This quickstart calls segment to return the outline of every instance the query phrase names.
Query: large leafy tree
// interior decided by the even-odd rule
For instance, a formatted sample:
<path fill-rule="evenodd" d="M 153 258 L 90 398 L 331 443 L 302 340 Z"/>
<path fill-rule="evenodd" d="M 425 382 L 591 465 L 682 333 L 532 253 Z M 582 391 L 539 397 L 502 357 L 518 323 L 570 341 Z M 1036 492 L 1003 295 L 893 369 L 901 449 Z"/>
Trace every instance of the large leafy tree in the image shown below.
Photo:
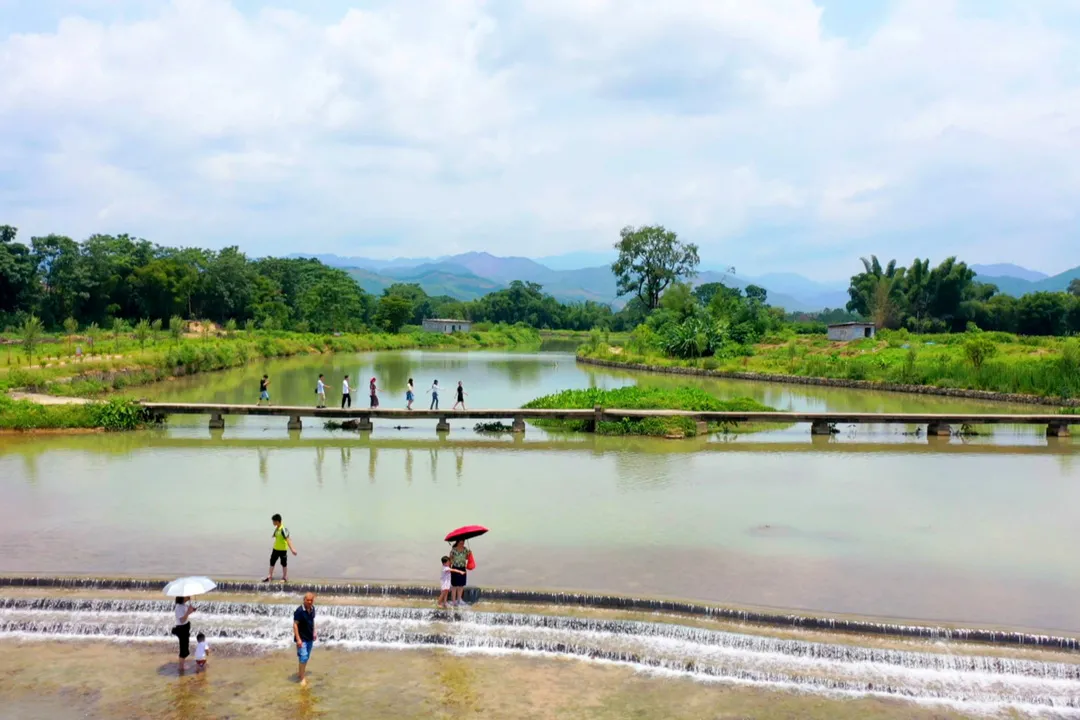
<path fill-rule="evenodd" d="M 905 271 L 902 267 L 898 268 L 895 260 L 890 261 L 884 268 L 873 254 L 869 259 L 861 258 L 864 272 L 852 277 L 848 292 L 850 299 L 847 305 L 848 310 L 870 318 L 879 328 L 894 327 L 899 325 L 902 315 L 903 282 Z"/>
<path fill-rule="evenodd" d="M 28 247 L 16 241 L 17 229 L 9 225 L 0 225 L 0 313 L 14 313 L 28 308 L 33 300 L 35 285 L 36 265 Z"/>
<path fill-rule="evenodd" d="M 694 276 L 699 263 L 698 248 L 694 244 L 680 242 L 676 233 L 661 226 L 623 227 L 615 247 L 619 254 L 611 269 L 616 277 L 619 296 L 634 293 L 649 310 L 657 309 L 664 290 L 673 283 Z"/>

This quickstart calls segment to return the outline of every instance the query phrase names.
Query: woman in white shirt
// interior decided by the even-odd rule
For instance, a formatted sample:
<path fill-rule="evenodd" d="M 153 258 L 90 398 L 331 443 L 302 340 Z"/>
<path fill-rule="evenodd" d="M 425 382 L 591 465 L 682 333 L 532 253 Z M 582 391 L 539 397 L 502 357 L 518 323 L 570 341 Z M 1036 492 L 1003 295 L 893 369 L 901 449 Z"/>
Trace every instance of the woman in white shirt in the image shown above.
<path fill-rule="evenodd" d="M 190 655 L 190 632 L 191 628 L 189 618 L 196 608 L 189 603 L 190 598 L 184 597 L 177 597 L 175 601 L 175 625 L 172 632 L 179 640 L 179 671 L 183 672 L 186 658 Z"/>

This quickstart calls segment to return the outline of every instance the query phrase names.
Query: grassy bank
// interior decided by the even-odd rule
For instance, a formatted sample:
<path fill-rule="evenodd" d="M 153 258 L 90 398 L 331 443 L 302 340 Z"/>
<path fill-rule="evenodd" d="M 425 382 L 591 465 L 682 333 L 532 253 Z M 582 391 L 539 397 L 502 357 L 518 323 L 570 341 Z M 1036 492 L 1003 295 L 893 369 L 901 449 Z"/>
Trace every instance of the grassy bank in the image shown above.
<path fill-rule="evenodd" d="M 9 342 L 0 356 L 0 392 L 16 388 L 57 395 L 94 398 L 112 391 L 153 382 L 169 377 L 233 368 L 265 359 L 317 353 L 348 353 L 408 349 L 461 349 L 538 347 L 540 335 L 533 329 L 522 326 L 496 326 L 487 331 L 446 335 L 415 330 L 392 335 L 381 333 L 329 336 L 285 332 L 243 331 L 176 338 L 150 338 L 141 344 L 131 335 L 98 339 L 91 349 L 85 338 L 43 344 L 31 360 L 22 347 Z M 85 353 L 81 359 L 76 358 L 75 347 L 82 347 Z"/>
<path fill-rule="evenodd" d="M 597 406 L 622 409 L 657 409 L 715 411 L 769 411 L 774 409 L 747 398 L 721 400 L 697 388 L 685 387 L 676 389 L 646 388 L 632 386 L 611 390 L 591 389 L 581 390 L 566 390 L 532 400 L 522 407 L 541 409 L 590 409 Z M 696 421 L 684 417 L 635 419 L 601 422 L 595 431 L 604 435 L 640 435 L 666 437 L 692 437 L 698 433 Z M 587 421 L 571 420 L 535 420 L 535 424 L 548 430 L 587 431 Z M 709 432 L 731 431 L 737 428 L 717 423 L 709 423 Z"/>
<path fill-rule="evenodd" d="M 55 430 L 100 429 L 112 431 L 138 429 L 152 423 L 153 419 L 145 409 L 130 401 L 116 400 L 78 404 L 43 405 L 26 400 L 14 400 L 0 393 L 0 430 L 26 431 L 31 430 Z"/>
<path fill-rule="evenodd" d="M 646 343 L 630 341 L 624 348 L 602 344 L 579 349 L 579 356 L 622 363 L 637 363 L 658 367 L 687 367 L 711 371 L 755 373 L 848 380 L 1018 394 L 1067 399 L 1080 397 L 1080 340 L 1043 337 L 1020 337 L 1004 333 L 964 333 L 941 335 L 920 335 L 885 331 L 876 338 L 843 343 L 830 341 L 823 336 L 773 337 L 734 356 L 681 359 L 669 357 Z"/>

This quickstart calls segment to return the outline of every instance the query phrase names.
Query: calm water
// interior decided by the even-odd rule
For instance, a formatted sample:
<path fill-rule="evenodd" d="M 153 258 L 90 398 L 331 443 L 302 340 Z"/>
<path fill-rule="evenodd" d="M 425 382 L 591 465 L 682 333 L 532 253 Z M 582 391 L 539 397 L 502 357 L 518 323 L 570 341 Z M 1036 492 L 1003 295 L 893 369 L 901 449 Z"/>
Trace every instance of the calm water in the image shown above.
<path fill-rule="evenodd" d="M 531 426 L 524 438 L 489 439 L 471 432 L 471 421 L 454 421 L 449 438 L 437 439 L 432 421 L 378 423 L 371 437 L 325 430 L 310 420 L 302 433 L 287 433 L 284 418 L 228 418 L 225 432 L 208 432 L 205 417 L 178 418 L 166 430 L 116 435 L 0 437 L 0 523 L 5 530 L 0 572 L 262 576 L 270 549 L 270 513 L 282 512 L 300 553 L 290 565 L 294 577 L 437 581 L 444 532 L 462 524 L 485 523 L 493 532 L 473 544 L 480 567 L 469 579 L 478 584 L 596 590 L 880 616 L 1080 631 L 1080 563 L 1074 551 L 1080 544 L 1080 465 L 1074 441 L 1046 441 L 1040 428 L 1006 427 L 967 441 L 920 438 L 895 427 L 845 429 L 838 438 L 811 438 L 805 425 L 756 434 L 680 441 L 549 435 Z M 353 397 L 365 405 L 367 379 L 378 377 L 383 406 L 403 405 L 405 382 L 411 375 L 422 392 L 438 377 L 446 404 L 452 404 L 451 386 L 462 379 L 474 407 L 510 407 L 559 388 L 694 383 L 722 396 L 750 396 L 780 409 L 891 411 L 1009 411 L 1009 406 L 935 398 L 627 373 L 576 365 L 568 354 L 408 353 L 286 359 L 238 371 L 187 378 L 137 390 L 140 396 L 163 400 L 254 402 L 261 372 L 269 372 L 274 403 L 313 403 L 316 373 L 325 372 L 334 404 L 345 371 L 362 390 Z"/>

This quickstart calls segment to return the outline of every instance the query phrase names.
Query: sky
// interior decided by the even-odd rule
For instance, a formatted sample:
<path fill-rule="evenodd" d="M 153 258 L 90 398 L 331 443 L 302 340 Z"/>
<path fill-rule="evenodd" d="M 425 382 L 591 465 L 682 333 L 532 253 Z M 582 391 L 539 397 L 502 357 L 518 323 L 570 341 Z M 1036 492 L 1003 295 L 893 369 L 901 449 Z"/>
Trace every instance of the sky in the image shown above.
<path fill-rule="evenodd" d="M 0 0 L 0 224 L 16 225 L 22 239 L 54 232 L 81 239 L 93 233 L 130 233 L 164 245 L 239 246 L 250 254 L 327 253 L 378 258 L 438 256 L 473 250 L 532 257 L 608 253 L 624 225 L 662 224 L 698 246 L 705 266 L 735 266 L 744 273 L 796 272 L 821 280 L 845 279 L 871 253 L 903 262 L 956 255 L 970 263 L 1011 262 L 1052 274 L 1080 264 L 1080 4 L 1071 0 L 379 0 L 352 2 L 297 0 Z"/>

